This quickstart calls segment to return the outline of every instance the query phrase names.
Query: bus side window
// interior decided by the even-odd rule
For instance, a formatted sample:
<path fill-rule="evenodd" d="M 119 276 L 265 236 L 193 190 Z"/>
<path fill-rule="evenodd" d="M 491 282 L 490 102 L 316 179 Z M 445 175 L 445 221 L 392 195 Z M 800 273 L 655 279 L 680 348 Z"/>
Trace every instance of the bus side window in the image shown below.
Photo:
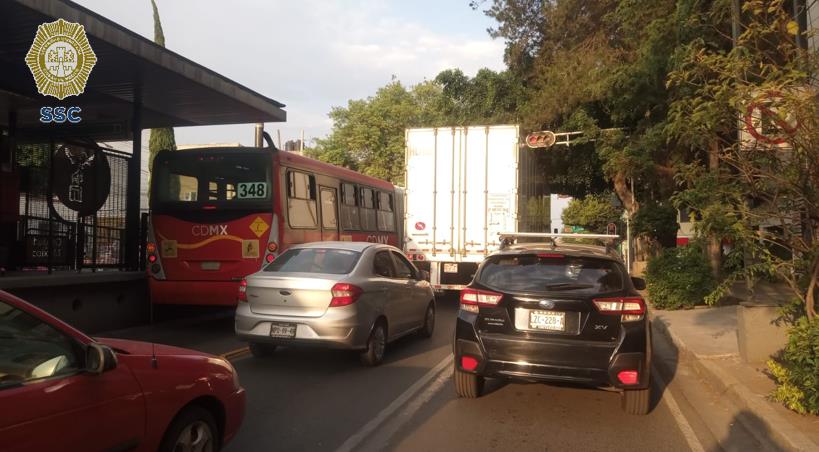
<path fill-rule="evenodd" d="M 356 186 L 350 183 L 342 183 L 341 186 L 342 199 L 341 208 L 341 225 L 344 230 L 360 230 L 360 223 L 357 192 Z"/>
<path fill-rule="evenodd" d="M 313 175 L 297 171 L 288 171 L 288 215 L 289 223 L 292 228 L 308 228 L 313 229 L 317 227 L 317 210 L 316 201 L 315 178 Z"/>
<path fill-rule="evenodd" d="M 369 188 L 360 188 L 360 201 L 361 223 L 361 229 L 365 231 L 377 231 L 376 219 L 376 215 L 374 194 L 374 190 Z"/>
<path fill-rule="evenodd" d="M 393 195 L 385 192 L 378 192 L 378 200 L 377 225 L 379 231 L 391 232 L 395 230 L 394 218 Z"/>

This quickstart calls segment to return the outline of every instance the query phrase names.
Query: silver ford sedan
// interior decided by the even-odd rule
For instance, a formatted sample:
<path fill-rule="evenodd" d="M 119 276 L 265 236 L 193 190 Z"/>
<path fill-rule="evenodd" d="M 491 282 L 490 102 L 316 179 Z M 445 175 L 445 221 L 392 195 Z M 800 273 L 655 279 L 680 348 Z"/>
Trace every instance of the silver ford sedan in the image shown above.
<path fill-rule="evenodd" d="M 435 323 L 435 301 L 432 288 L 410 261 L 396 247 L 366 242 L 315 242 L 291 247 L 265 268 L 242 281 L 235 318 L 235 329 L 239 339 L 249 342 L 251 352 L 256 358 L 268 355 L 279 345 L 312 345 L 361 351 L 362 362 L 372 366 L 381 363 L 387 343 L 416 331 L 426 338 L 432 335 Z"/>

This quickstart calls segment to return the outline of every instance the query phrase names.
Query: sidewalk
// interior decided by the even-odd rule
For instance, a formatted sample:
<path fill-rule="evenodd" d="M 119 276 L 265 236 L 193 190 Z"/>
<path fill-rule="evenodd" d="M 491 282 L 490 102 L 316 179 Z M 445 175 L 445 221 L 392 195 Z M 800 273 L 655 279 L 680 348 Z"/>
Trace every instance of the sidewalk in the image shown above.
<path fill-rule="evenodd" d="M 652 315 L 655 334 L 659 333 L 667 335 L 678 349 L 680 358 L 693 364 L 700 376 L 730 401 L 737 409 L 750 414 L 738 417 L 748 431 L 761 436 L 785 450 L 808 451 L 819 451 L 819 416 L 802 416 L 788 410 L 777 402 L 770 401 L 766 398 L 775 387 L 774 382 L 764 372 L 764 365 L 750 365 L 740 359 L 737 337 L 737 306 L 721 307 L 700 307 L 691 310 L 673 311 L 653 310 Z"/>

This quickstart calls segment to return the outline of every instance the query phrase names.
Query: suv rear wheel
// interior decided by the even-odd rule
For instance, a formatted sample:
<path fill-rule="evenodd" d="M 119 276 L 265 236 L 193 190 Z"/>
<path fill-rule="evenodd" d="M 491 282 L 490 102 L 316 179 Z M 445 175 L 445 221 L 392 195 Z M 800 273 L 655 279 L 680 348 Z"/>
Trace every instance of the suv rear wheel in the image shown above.
<path fill-rule="evenodd" d="M 644 415 L 648 413 L 650 404 L 650 388 L 645 389 L 631 390 L 624 390 L 621 395 L 621 407 L 627 414 Z"/>
<path fill-rule="evenodd" d="M 476 398 L 481 396 L 483 389 L 485 380 L 484 377 L 462 371 L 456 368 L 455 367 L 453 377 L 456 393 L 461 398 Z"/>

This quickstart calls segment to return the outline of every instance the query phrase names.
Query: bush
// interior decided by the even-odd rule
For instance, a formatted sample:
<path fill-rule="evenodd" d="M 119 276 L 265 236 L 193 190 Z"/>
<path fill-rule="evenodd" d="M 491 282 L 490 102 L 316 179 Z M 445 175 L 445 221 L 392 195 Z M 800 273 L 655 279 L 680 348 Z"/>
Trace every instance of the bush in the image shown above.
<path fill-rule="evenodd" d="M 645 276 L 649 297 L 653 305 L 660 309 L 671 309 L 690 308 L 699 303 L 714 289 L 715 283 L 709 264 L 701 248 L 695 244 L 683 247 L 664 249 L 660 255 L 649 260 Z"/>
<path fill-rule="evenodd" d="M 802 317 L 789 331 L 788 342 L 779 360 L 768 361 L 768 367 L 777 382 L 777 388 L 771 395 L 773 399 L 782 403 L 790 409 L 802 414 L 810 414 L 819 415 L 819 320 L 810 321 L 807 317 Z"/>

